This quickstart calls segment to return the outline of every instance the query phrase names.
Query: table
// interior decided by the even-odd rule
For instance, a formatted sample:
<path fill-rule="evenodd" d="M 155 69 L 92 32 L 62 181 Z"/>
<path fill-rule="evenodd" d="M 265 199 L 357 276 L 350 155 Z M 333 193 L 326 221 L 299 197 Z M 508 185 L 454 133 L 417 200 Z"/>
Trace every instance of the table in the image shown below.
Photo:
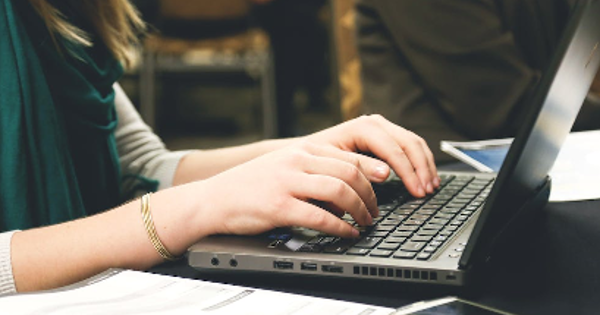
<path fill-rule="evenodd" d="M 442 289 L 402 284 L 382 284 L 378 282 L 357 281 L 322 278 L 308 278 L 296 276 L 268 276 L 253 274 L 217 274 L 197 271 L 189 267 L 185 260 L 159 266 L 151 270 L 152 272 L 275 290 L 358 302 L 390 307 L 397 307 L 421 300 L 456 294 L 518 315 L 549 314 L 596 314 L 600 309 L 600 244 L 600 212 L 600 200 L 590 201 L 548 204 L 540 217 L 528 233 L 532 237 L 515 242 L 511 255 L 496 257 L 490 263 L 484 275 L 483 286 L 476 292 L 448 292 Z"/>

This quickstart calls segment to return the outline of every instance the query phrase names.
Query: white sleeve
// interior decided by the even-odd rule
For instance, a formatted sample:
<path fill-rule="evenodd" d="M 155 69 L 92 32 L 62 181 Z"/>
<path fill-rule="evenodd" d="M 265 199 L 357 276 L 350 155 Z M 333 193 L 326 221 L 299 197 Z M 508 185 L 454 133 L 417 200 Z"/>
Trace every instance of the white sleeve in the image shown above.
<path fill-rule="evenodd" d="M 0 296 L 8 294 L 16 293 L 16 289 L 12 270 L 11 257 L 11 241 L 13 234 L 18 231 L 11 231 L 9 232 L 0 233 Z"/>
<path fill-rule="evenodd" d="M 159 181 L 159 189 L 163 189 L 172 186 L 173 178 L 179 162 L 183 156 L 191 151 L 178 151 L 172 152 L 167 149 L 159 137 L 145 124 L 125 93 L 119 85 L 115 84 L 114 88 L 115 92 L 115 102 L 118 119 L 118 123 L 115 134 L 122 176 L 132 175 L 139 176 Z M 135 180 L 126 180 L 123 184 L 123 192 L 131 192 L 135 184 Z"/>

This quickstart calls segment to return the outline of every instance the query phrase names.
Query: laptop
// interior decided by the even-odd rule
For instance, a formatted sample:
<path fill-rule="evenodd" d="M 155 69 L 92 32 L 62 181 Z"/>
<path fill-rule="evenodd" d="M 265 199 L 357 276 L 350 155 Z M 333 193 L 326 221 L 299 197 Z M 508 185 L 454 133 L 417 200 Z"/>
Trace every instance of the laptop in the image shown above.
<path fill-rule="evenodd" d="M 207 237 L 188 249 L 188 263 L 195 269 L 232 272 L 258 272 L 402 282 L 414 282 L 453 286 L 466 286 L 475 278 L 473 274 L 504 245 L 512 243 L 522 224 L 535 224 L 534 219 L 547 203 L 551 184 L 548 174 L 574 122 L 600 64 L 600 0 L 582 0 L 575 4 L 552 61 L 532 95 L 528 111 L 498 174 L 466 173 L 440 173 L 443 180 L 442 186 L 435 194 L 418 200 L 407 193 L 400 180 L 393 179 L 381 184 L 373 184 L 382 214 L 371 227 L 363 227 L 361 238 L 355 240 L 343 239 L 300 228 L 279 229 L 257 236 L 239 236 L 219 235 Z M 344 220 L 353 223 L 352 218 L 344 216 Z"/>

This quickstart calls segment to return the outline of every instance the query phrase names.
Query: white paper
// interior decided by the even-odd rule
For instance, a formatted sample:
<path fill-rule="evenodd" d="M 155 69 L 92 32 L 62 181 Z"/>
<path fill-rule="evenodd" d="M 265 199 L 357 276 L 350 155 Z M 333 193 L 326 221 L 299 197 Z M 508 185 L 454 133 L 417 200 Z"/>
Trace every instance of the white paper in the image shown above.
<path fill-rule="evenodd" d="M 17 295 L 0 298 L 0 313 L 16 315 L 59 314 L 69 315 L 126 314 L 205 314 L 222 315 L 227 314 L 270 315 L 305 315 L 312 314 L 335 315 L 381 315 L 393 313 L 394 309 L 335 300 L 229 285 L 213 283 L 199 280 L 186 279 L 134 271 L 123 271 L 84 286 L 72 289 L 54 292 Z"/>
<path fill-rule="evenodd" d="M 600 159 L 600 130 L 573 132 L 567 138 L 550 173 L 552 180 L 552 185 L 550 197 L 550 202 L 559 202 L 600 199 Z M 464 142 L 454 142 L 442 141 L 441 146 L 442 150 L 483 172 L 491 172 L 492 168 L 461 153 L 461 148 L 486 150 L 489 146 L 506 145 L 511 143 L 512 139 L 499 139 L 495 140 Z"/>
<path fill-rule="evenodd" d="M 552 188 L 550 197 L 550 201 L 556 202 L 600 199 L 600 130 L 595 131 L 576 132 L 569 135 L 550 173 L 552 180 Z"/>

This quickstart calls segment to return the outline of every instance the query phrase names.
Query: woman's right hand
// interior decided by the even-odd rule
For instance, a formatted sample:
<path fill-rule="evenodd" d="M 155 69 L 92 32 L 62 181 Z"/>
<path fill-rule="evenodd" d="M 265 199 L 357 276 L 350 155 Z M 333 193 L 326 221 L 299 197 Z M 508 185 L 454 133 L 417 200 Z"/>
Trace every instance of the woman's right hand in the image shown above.
<path fill-rule="evenodd" d="M 372 225 L 372 218 L 378 215 L 377 202 L 370 181 L 382 181 L 389 175 L 389 167 L 384 163 L 357 153 L 349 152 L 327 145 L 316 144 L 306 141 L 301 142 L 267 154 L 203 181 L 197 183 L 210 199 L 200 201 L 204 209 L 209 212 L 210 218 L 205 217 L 200 220 L 210 219 L 213 223 L 213 233 L 222 234 L 257 234 L 277 227 L 294 226 L 301 226 L 344 237 L 358 237 L 358 231 L 338 217 L 348 212 L 361 225 Z M 360 160 L 372 159 L 372 163 L 378 163 L 379 167 L 375 172 L 363 170 Z"/>

